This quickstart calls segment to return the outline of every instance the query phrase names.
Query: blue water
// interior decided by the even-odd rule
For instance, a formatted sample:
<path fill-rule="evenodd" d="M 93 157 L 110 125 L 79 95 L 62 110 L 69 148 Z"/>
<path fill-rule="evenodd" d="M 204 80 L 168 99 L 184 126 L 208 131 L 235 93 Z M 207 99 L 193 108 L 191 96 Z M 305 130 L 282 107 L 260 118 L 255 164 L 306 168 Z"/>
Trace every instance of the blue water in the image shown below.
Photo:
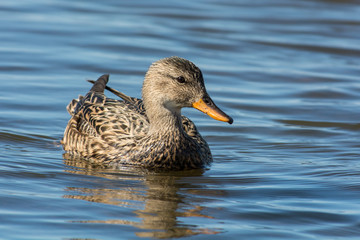
<path fill-rule="evenodd" d="M 360 4 L 356 1 L 317 0 L 309 1 L 274 0 L 270 1 L 231 0 L 219 1 L 143 1 L 22 0 L 18 1 L 2 1 L 0 7 L 0 239 L 133 239 L 156 238 L 217 239 L 360 239 L 360 66 Z M 85 79 L 95 79 L 103 73 L 110 73 L 110 86 L 132 96 L 140 97 L 142 81 L 146 70 L 153 61 L 174 55 L 190 59 L 202 69 L 208 91 L 217 105 L 235 119 L 233 125 L 216 121 L 193 109 L 185 109 L 182 113 L 192 119 L 210 146 L 214 159 L 213 165 L 205 170 L 155 173 L 125 169 L 120 171 L 89 168 L 85 163 L 68 160 L 59 144 L 69 116 L 65 108 L 71 99 L 87 92 L 91 86 Z"/>

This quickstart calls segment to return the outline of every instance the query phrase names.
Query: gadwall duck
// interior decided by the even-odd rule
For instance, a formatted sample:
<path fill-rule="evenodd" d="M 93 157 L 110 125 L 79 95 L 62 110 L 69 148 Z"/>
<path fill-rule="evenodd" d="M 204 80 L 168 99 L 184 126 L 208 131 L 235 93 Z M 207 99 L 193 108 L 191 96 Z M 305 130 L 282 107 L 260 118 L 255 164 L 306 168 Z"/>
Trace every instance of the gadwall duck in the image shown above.
<path fill-rule="evenodd" d="M 87 159 L 94 163 L 113 168 L 119 168 L 125 165 L 130 165 L 148 168 L 163 168 L 175 170 L 201 168 L 208 166 L 212 161 L 212 156 L 208 145 L 197 130 L 193 122 L 186 117 L 181 115 L 181 108 L 186 107 L 193 107 L 207 114 L 217 120 L 227 122 L 231 124 L 233 120 L 216 106 L 206 91 L 202 74 L 199 68 L 189 61 L 178 57 L 169 57 L 153 63 L 146 73 L 142 91 L 142 100 L 128 96 L 107 86 L 108 75 L 101 76 L 95 83 L 85 97 L 81 96 L 73 101 L 66 107 L 71 116 L 66 128 L 62 142 L 64 150 L 72 155 Z M 108 89 L 123 100 L 116 100 L 108 98 L 104 95 L 104 89 Z"/>

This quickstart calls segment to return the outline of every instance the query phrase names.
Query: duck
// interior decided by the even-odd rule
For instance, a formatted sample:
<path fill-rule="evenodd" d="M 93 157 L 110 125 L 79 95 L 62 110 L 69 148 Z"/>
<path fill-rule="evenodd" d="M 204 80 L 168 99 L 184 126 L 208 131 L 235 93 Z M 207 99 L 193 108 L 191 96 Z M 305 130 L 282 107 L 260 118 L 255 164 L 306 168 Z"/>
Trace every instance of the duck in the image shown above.
<path fill-rule="evenodd" d="M 216 120 L 233 124 L 233 119 L 217 107 L 207 92 L 201 70 L 192 61 L 174 56 L 161 59 L 151 64 L 145 76 L 142 88 L 142 99 L 128 96 L 108 86 L 109 74 L 104 74 L 95 81 L 89 81 L 94 84 L 87 94 L 71 101 L 67 106 L 67 110 L 71 116 L 66 127 L 62 141 L 63 149 L 73 156 L 88 160 L 92 163 L 111 168 L 119 169 L 126 166 L 131 166 L 149 169 L 157 169 L 180 170 L 206 168 L 212 163 L 213 158 L 208 144 L 200 134 L 195 125 L 190 119 L 181 114 L 181 108 L 192 107 L 206 114 Z M 115 94 L 119 99 L 107 98 L 104 93 L 105 89 Z"/>

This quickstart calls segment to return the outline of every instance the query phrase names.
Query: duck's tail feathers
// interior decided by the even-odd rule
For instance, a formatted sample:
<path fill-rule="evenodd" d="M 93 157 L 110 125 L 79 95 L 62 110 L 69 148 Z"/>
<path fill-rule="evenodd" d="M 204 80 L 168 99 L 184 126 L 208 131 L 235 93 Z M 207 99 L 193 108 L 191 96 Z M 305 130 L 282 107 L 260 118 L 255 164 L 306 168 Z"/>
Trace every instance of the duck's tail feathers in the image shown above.
<path fill-rule="evenodd" d="M 68 104 L 66 108 L 68 112 L 71 116 L 74 115 L 75 111 L 76 108 L 79 102 L 83 101 L 83 99 L 84 97 L 80 95 L 78 99 L 74 99 Z"/>
<path fill-rule="evenodd" d="M 69 114 L 72 115 L 74 114 L 74 110 L 78 102 L 78 99 L 73 99 L 67 106 L 66 108 Z"/>
<path fill-rule="evenodd" d="M 111 92 L 117 96 L 121 98 L 126 101 L 131 103 L 134 102 L 133 98 L 130 97 L 125 94 L 114 89 L 110 87 L 106 86 L 105 85 L 105 89 Z M 94 88 L 96 83 L 99 81 L 90 80 L 86 80 L 89 82 L 95 85 L 92 87 Z"/>
<path fill-rule="evenodd" d="M 107 84 L 109 79 L 109 75 L 107 74 L 103 74 L 105 75 L 100 76 L 94 84 L 92 88 L 89 90 L 97 93 L 104 93 L 105 87 L 106 89 L 106 84 Z"/>

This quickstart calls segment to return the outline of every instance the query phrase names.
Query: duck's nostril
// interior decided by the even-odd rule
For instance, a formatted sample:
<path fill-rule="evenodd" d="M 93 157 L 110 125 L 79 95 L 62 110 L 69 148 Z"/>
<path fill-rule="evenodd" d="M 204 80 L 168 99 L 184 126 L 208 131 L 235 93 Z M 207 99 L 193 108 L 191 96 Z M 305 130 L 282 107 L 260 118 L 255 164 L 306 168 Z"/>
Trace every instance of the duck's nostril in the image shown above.
<path fill-rule="evenodd" d="M 203 100 L 205 104 L 210 105 L 211 105 L 211 102 L 209 98 L 208 97 L 204 97 Z"/>

